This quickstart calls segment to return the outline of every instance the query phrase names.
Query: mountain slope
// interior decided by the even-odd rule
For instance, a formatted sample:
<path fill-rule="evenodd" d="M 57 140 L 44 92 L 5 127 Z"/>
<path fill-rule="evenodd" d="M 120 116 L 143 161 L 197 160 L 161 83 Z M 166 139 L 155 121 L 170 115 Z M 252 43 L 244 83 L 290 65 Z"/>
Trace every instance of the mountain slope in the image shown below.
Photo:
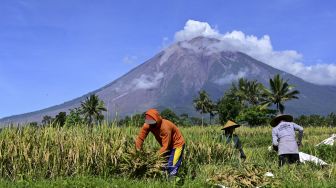
<path fill-rule="evenodd" d="M 67 111 L 72 108 L 78 107 L 85 97 L 93 93 L 97 94 L 106 104 L 108 111 L 107 117 L 112 117 L 116 114 L 123 116 L 142 112 L 149 108 L 155 107 L 161 109 L 168 107 L 179 113 L 195 113 L 192 104 L 192 100 L 200 89 L 205 89 L 215 100 L 222 96 L 225 90 L 231 86 L 232 81 L 236 81 L 240 77 L 244 77 L 248 79 L 255 79 L 268 86 L 269 78 L 276 74 L 281 74 L 284 78 L 289 79 L 289 84 L 294 84 L 301 93 L 300 100 L 293 100 L 286 104 L 286 112 L 297 115 L 302 114 L 326 114 L 336 110 L 336 107 L 332 104 L 336 104 L 336 88 L 329 86 L 321 86 L 309 83 L 299 78 L 292 75 L 276 69 L 256 60 L 249 56 L 240 52 L 228 51 L 221 51 L 216 49 L 217 39 L 201 37 L 197 37 L 189 41 L 185 41 L 174 44 L 113 82 L 95 91 L 65 103 L 42 110 L 30 113 L 4 118 L 0 120 L 1 123 L 40 121 L 44 115 L 54 116 L 61 111 Z"/>

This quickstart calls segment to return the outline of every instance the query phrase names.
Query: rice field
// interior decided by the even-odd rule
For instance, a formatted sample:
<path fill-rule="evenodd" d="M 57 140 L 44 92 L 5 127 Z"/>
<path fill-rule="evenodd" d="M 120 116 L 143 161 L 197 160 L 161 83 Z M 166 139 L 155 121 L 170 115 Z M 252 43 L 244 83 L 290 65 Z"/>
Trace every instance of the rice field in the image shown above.
<path fill-rule="evenodd" d="M 0 133 L 0 187 L 64 187 L 170 187 L 174 186 L 191 187 L 217 187 L 222 185 L 229 187 L 336 187 L 336 146 L 330 146 L 314 147 L 320 142 L 336 132 L 336 128 L 318 127 L 309 127 L 304 129 L 303 146 L 299 149 L 303 152 L 319 157 L 330 165 L 322 167 L 311 164 L 292 165 L 279 168 L 277 154 L 266 149 L 271 145 L 271 127 L 266 126 L 255 128 L 241 127 L 235 130 L 242 142 L 244 151 L 247 157 L 246 161 L 241 161 L 236 150 L 220 142 L 219 138 L 221 133 L 220 126 L 196 127 L 180 127 L 186 142 L 183 164 L 179 171 L 179 177 L 171 180 L 162 170 L 165 160 L 158 156 L 159 145 L 150 133 L 144 144 L 144 150 L 139 152 L 135 151 L 134 141 L 140 127 L 119 127 L 103 125 L 91 128 L 85 126 L 65 127 L 45 127 L 41 128 L 31 127 L 2 129 Z M 263 176 L 267 171 L 274 174 L 274 178 Z"/>

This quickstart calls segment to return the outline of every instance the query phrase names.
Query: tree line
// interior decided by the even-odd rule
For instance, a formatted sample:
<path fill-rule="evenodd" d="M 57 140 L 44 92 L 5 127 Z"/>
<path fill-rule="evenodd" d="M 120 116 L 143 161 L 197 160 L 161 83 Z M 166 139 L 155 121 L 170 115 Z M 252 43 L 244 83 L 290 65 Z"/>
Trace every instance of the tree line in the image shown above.
<path fill-rule="evenodd" d="M 278 74 L 269 80 L 269 88 L 266 87 L 261 83 L 256 80 L 248 80 L 244 78 L 240 78 L 237 83 L 232 83 L 232 85 L 217 102 L 213 102 L 205 90 L 200 91 L 197 97 L 193 101 L 194 106 L 197 111 L 201 113 L 203 123 L 203 114 L 210 114 L 210 121 L 217 114 L 219 119 L 219 123 L 223 124 L 228 120 L 234 120 L 238 122 L 244 122 L 251 126 L 266 124 L 271 117 L 278 113 L 284 113 L 285 107 L 284 103 L 287 101 L 298 98 L 299 91 L 294 89 L 294 86 L 289 84 L 287 79 L 285 80 Z M 270 108 L 275 106 L 275 109 Z"/>
<path fill-rule="evenodd" d="M 42 125 L 65 126 L 63 125 L 70 126 L 83 124 L 87 124 L 88 126 L 92 126 L 95 124 L 100 124 L 104 119 L 103 111 L 107 111 L 103 101 L 99 99 L 98 95 L 92 94 L 84 100 L 78 108 L 70 109 L 69 115 L 65 112 L 60 112 L 54 117 L 48 116 L 44 116 L 42 120 Z M 37 125 L 37 121 L 30 124 Z"/>

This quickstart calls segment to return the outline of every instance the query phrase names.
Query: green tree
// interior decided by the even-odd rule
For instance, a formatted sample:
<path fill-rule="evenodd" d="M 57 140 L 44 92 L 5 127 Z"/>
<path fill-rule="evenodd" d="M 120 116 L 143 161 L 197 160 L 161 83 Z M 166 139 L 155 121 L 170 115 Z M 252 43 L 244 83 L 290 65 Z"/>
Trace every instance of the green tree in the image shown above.
<path fill-rule="evenodd" d="M 79 108 L 73 108 L 75 109 L 70 109 L 70 113 L 69 114 L 66 118 L 65 125 L 67 126 L 71 126 L 78 125 L 84 122 L 83 121 L 83 120 L 81 116 L 81 109 Z"/>
<path fill-rule="evenodd" d="M 288 80 L 283 80 L 285 79 L 281 78 L 279 74 L 276 74 L 273 79 L 270 79 L 270 89 L 264 88 L 264 96 L 265 96 L 263 104 L 265 108 L 265 106 L 270 106 L 271 104 L 275 104 L 277 109 L 279 113 L 283 113 L 285 108 L 284 103 L 286 101 L 294 99 L 298 99 L 299 90 L 293 90 L 294 86 L 288 84 Z"/>
<path fill-rule="evenodd" d="M 197 111 L 201 113 L 202 117 L 202 127 L 204 123 L 203 117 L 203 114 L 210 113 L 213 107 L 212 108 L 213 103 L 209 97 L 205 90 L 201 90 L 199 93 L 198 97 L 193 100 L 193 104 L 196 110 Z"/>
<path fill-rule="evenodd" d="M 224 95 L 217 103 L 217 110 L 219 117 L 219 121 L 222 125 L 223 124 L 228 120 L 235 120 L 235 119 L 239 114 L 239 113 L 244 107 L 239 98 L 236 94 L 237 88 L 233 85 Z"/>
<path fill-rule="evenodd" d="M 245 104 L 251 106 L 253 106 L 257 105 L 261 102 L 263 94 L 264 86 L 256 80 L 251 81 L 243 78 L 240 78 L 238 82 L 238 85 L 236 86 L 233 83 L 233 87 L 236 87 L 236 93 L 237 96 L 240 101 Z"/>
<path fill-rule="evenodd" d="M 315 114 L 313 114 L 306 116 L 307 115 L 302 115 L 296 118 L 295 117 L 295 122 L 300 125 L 305 127 L 310 126 L 319 126 L 317 127 L 326 126 L 330 125 L 330 124 L 328 120 L 329 118 L 329 116 L 324 117 L 324 116 L 319 115 Z"/>
<path fill-rule="evenodd" d="M 268 121 L 275 115 L 276 111 L 277 110 L 273 110 L 262 108 L 259 106 L 254 106 L 246 108 L 242 109 L 239 114 L 235 119 L 238 122 L 245 122 L 249 125 L 252 126 L 256 126 L 265 125 L 269 123 Z"/>
<path fill-rule="evenodd" d="M 129 116 L 125 116 L 124 118 L 119 120 L 118 122 L 118 126 L 130 126 L 131 124 L 131 118 Z"/>
<path fill-rule="evenodd" d="M 188 119 L 189 117 L 188 113 L 184 113 L 180 114 L 180 119 Z"/>
<path fill-rule="evenodd" d="M 101 100 L 100 100 L 98 96 L 94 94 L 93 94 L 88 97 L 87 97 L 85 101 L 81 103 L 81 113 L 84 117 L 85 122 L 90 126 L 92 126 L 94 122 L 95 123 L 99 123 L 104 119 L 104 115 L 102 113 L 103 111 L 107 111 L 105 107 L 104 102 Z"/>
<path fill-rule="evenodd" d="M 186 113 L 182 113 L 182 115 L 181 113 L 179 118 L 180 120 L 180 124 L 184 126 L 189 126 L 193 123 L 190 121 L 189 115 Z"/>
<path fill-rule="evenodd" d="M 163 112 L 162 110 L 160 114 L 162 118 L 166 119 L 176 124 L 180 124 L 180 117 L 179 119 L 178 115 L 174 114 L 176 113 L 171 110 L 172 109 L 167 108 L 163 110 Z"/>
<path fill-rule="evenodd" d="M 131 116 L 131 120 L 132 124 L 138 127 L 138 126 L 142 126 L 145 122 L 145 112 L 144 112 L 140 114 L 136 114 Z"/>
<path fill-rule="evenodd" d="M 53 118 L 51 116 L 45 115 L 44 117 L 43 115 L 42 124 L 44 126 L 49 125 L 53 122 Z"/>
<path fill-rule="evenodd" d="M 119 126 L 133 126 L 137 127 L 142 126 L 145 122 L 145 111 L 144 113 L 131 115 L 132 116 L 126 116 L 122 119 L 119 120 L 118 123 Z"/>
<path fill-rule="evenodd" d="M 331 127 L 336 127 L 336 113 L 333 112 L 329 114 L 326 118 L 327 124 Z"/>
<path fill-rule="evenodd" d="M 197 117 L 190 117 L 190 120 L 193 125 L 202 125 L 203 123 L 202 119 Z"/>
<path fill-rule="evenodd" d="M 59 112 L 59 114 L 55 116 L 54 123 L 55 124 L 61 126 L 61 127 L 64 126 L 66 119 L 66 112 Z"/>

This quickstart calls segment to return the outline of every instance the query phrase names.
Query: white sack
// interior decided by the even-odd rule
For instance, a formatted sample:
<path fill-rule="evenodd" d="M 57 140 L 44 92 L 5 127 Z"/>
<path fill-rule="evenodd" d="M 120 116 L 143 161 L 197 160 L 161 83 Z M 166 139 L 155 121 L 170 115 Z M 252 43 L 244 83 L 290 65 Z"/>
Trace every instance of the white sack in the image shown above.
<path fill-rule="evenodd" d="M 320 143 L 315 146 L 324 145 L 331 145 L 332 146 L 333 145 L 335 140 L 336 140 L 336 134 L 332 134 L 331 137 L 328 138 L 324 140 Z"/>
<path fill-rule="evenodd" d="M 308 161 L 313 162 L 317 165 L 327 165 L 327 163 L 320 159 L 314 156 L 301 152 L 299 152 L 300 162 L 303 163 L 304 163 Z"/>

